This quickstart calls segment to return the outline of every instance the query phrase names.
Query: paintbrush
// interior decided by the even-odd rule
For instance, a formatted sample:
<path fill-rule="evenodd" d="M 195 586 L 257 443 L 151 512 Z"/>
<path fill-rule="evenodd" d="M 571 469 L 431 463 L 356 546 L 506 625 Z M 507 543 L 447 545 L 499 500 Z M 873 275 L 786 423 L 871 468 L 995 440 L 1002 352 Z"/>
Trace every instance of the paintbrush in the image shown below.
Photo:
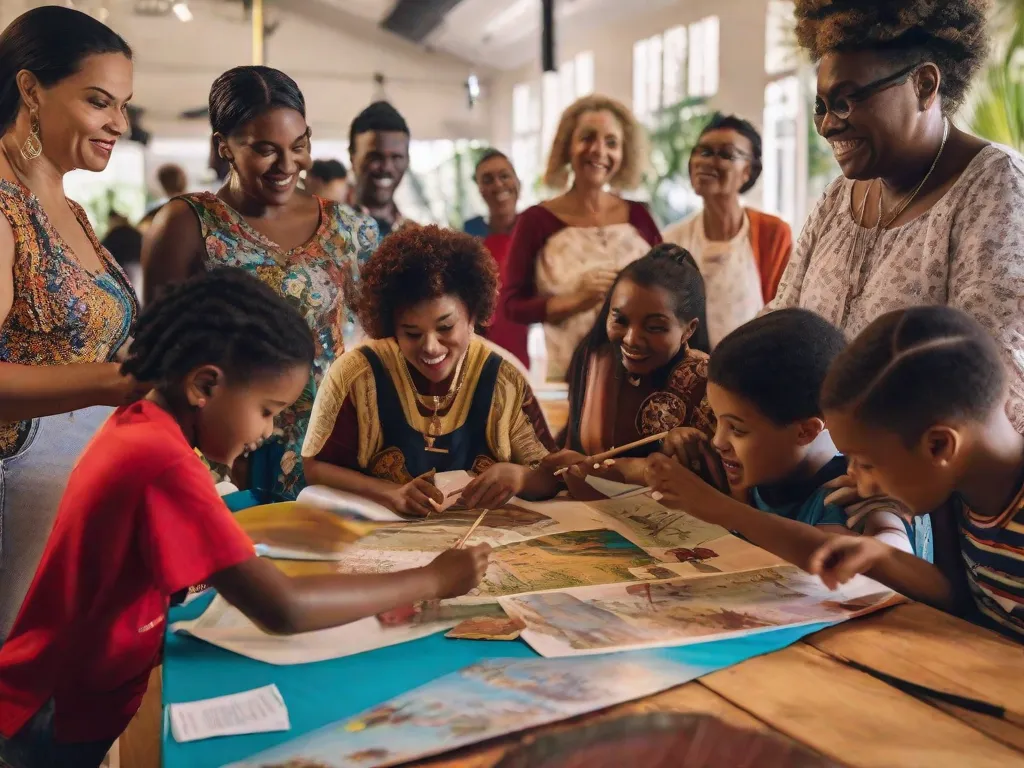
<path fill-rule="evenodd" d="M 481 523 L 486 515 L 491 510 L 484 509 L 476 520 L 467 532 L 456 545 L 454 549 L 462 549 L 465 545 L 470 537 Z"/>
<path fill-rule="evenodd" d="M 587 459 L 588 462 L 593 462 L 596 469 L 600 463 L 605 460 L 619 455 L 641 446 L 664 439 L 668 435 L 668 431 L 652 435 L 625 445 L 596 455 Z M 555 476 L 561 476 L 568 472 L 571 467 L 565 467 L 554 472 Z"/>

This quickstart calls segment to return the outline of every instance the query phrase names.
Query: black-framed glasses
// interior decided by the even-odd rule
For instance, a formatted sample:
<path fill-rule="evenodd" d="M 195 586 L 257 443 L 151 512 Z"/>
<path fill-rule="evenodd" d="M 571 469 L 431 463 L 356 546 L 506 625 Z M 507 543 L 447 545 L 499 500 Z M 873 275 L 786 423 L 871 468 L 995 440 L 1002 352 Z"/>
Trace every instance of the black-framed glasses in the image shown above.
<path fill-rule="evenodd" d="M 841 120 L 847 120 L 857 105 L 888 89 L 905 84 L 916 71 L 924 64 L 920 62 L 904 68 L 890 75 L 862 86 L 842 95 L 826 99 L 820 96 L 816 97 L 814 107 L 814 119 L 816 123 L 820 124 L 828 113 Z"/>
<path fill-rule="evenodd" d="M 715 147 L 704 144 L 697 144 L 693 152 L 694 156 L 706 159 L 716 157 L 727 162 L 731 162 L 750 159 L 750 155 L 734 147 L 729 146 Z"/>

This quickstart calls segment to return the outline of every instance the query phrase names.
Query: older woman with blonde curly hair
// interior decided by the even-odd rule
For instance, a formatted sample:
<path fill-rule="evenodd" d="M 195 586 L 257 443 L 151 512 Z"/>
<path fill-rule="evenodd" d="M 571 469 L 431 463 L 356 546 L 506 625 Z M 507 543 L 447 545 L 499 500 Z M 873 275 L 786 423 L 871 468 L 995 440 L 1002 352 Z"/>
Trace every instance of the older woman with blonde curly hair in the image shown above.
<path fill-rule="evenodd" d="M 823 316 L 852 337 L 884 313 L 921 304 L 949 305 L 967 312 L 981 322 L 1000 344 L 1009 373 L 1009 409 L 1017 429 L 1024 430 L 1024 186 L 1024 159 L 1017 152 L 966 133 L 953 121 L 987 55 L 986 14 L 989 0 L 862 0 L 856 4 L 827 0 L 797 0 L 795 4 L 798 42 L 819 62 L 814 119 L 819 134 L 829 142 L 844 175 L 829 187 L 807 221 L 771 308 L 802 306 Z"/>
<path fill-rule="evenodd" d="M 553 142 L 544 181 L 549 188 L 567 191 L 520 214 L 503 277 L 507 287 L 506 314 L 511 321 L 526 324 L 544 322 L 550 380 L 564 380 L 574 350 L 593 325 L 597 312 L 619 271 L 648 252 L 662 238 L 645 205 L 623 199 L 615 192 L 635 188 L 640 185 L 648 156 L 645 132 L 627 107 L 608 97 L 593 95 L 578 100 L 564 111 Z"/>

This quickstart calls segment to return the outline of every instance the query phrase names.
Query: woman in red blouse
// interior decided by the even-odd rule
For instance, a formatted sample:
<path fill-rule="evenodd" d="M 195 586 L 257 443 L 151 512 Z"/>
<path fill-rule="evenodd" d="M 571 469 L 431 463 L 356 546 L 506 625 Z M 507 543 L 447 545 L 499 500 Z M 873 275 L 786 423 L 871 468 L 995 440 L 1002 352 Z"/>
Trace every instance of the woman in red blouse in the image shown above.
<path fill-rule="evenodd" d="M 660 232 L 644 205 L 621 198 L 607 189 L 630 189 L 639 186 L 647 153 L 644 131 L 627 107 L 605 96 L 593 95 L 578 100 L 563 113 L 553 144 L 544 181 L 549 188 L 569 190 L 524 212 L 517 222 L 504 275 L 506 279 L 505 314 L 509 320 L 523 324 L 544 322 L 548 361 L 548 379 L 564 380 L 574 350 L 593 324 L 599 307 L 620 270 L 661 242 Z"/>

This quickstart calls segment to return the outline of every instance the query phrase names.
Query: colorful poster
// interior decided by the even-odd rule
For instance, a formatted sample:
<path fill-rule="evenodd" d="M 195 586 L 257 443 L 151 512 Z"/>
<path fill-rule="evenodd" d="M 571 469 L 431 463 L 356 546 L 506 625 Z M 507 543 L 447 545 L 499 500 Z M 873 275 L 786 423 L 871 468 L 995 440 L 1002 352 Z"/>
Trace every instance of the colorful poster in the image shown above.
<path fill-rule="evenodd" d="M 392 766 L 650 695 L 711 672 L 723 665 L 691 665 L 652 653 L 553 661 L 545 660 L 488 660 L 463 669 L 396 698 L 347 721 L 332 725 L 228 767 L 233 768 L 360 768 Z"/>
<path fill-rule="evenodd" d="M 563 592 L 510 597 L 499 601 L 508 614 L 527 623 L 521 637 L 546 658 L 691 644 L 757 633 L 782 627 L 841 621 L 882 608 L 900 599 L 892 591 L 865 577 L 859 577 L 835 592 L 828 590 L 818 578 L 791 566 L 665 582 L 594 587 Z"/>

